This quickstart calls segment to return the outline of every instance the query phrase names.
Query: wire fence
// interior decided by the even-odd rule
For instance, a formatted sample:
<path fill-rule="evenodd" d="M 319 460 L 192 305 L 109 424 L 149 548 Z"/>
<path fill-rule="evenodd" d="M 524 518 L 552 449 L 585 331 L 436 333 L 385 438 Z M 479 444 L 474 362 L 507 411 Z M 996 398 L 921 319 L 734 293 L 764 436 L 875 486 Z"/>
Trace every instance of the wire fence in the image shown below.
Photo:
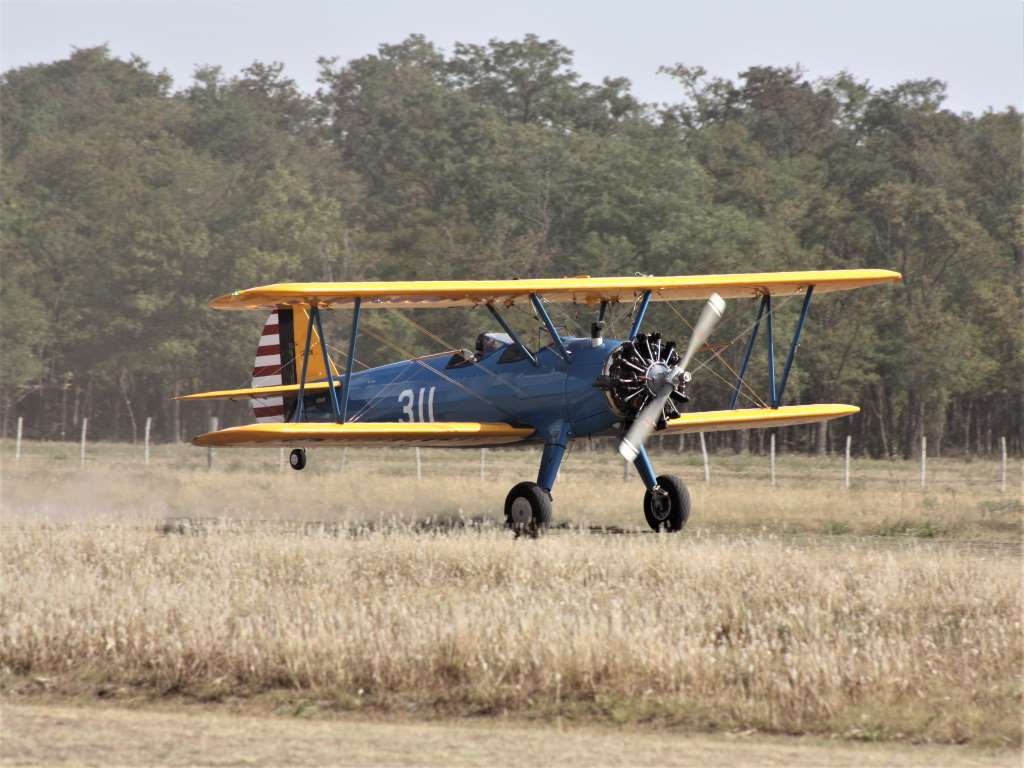
<path fill-rule="evenodd" d="M 772 433 L 765 454 L 710 451 L 703 432 L 680 440 L 673 436 L 654 436 L 648 449 L 657 474 L 681 474 L 688 483 L 722 484 L 740 480 L 763 480 L 768 487 L 822 482 L 844 490 L 868 486 L 917 487 L 924 492 L 960 484 L 1021 497 L 1024 480 L 1024 463 L 1008 459 L 1006 437 L 999 439 L 1000 451 L 996 458 L 959 457 L 951 458 L 930 456 L 926 438 L 922 438 L 919 460 L 855 459 L 853 439 L 848 435 L 841 452 L 823 456 L 781 452 Z M 290 466 L 287 448 L 252 448 L 244 450 L 200 449 L 187 444 L 151 443 L 153 419 L 147 417 L 140 444 L 89 441 L 89 421 L 83 418 L 76 443 L 24 440 L 20 417 L 14 439 L 3 441 L 2 456 L 7 467 L 48 461 L 51 471 L 112 467 L 139 468 L 155 471 L 165 468 L 214 470 L 228 472 L 285 472 Z M 539 464 L 540 446 L 532 444 L 491 449 L 450 449 L 409 447 L 348 449 L 333 447 L 308 448 L 310 473 L 389 474 L 421 480 L 432 476 L 474 478 L 483 483 L 501 479 L 533 477 Z M 613 476 L 617 465 L 623 482 L 638 482 L 637 471 L 617 454 L 615 437 L 580 438 L 571 442 L 559 473 L 598 478 Z M 217 430 L 217 419 L 213 417 L 209 429 Z"/>

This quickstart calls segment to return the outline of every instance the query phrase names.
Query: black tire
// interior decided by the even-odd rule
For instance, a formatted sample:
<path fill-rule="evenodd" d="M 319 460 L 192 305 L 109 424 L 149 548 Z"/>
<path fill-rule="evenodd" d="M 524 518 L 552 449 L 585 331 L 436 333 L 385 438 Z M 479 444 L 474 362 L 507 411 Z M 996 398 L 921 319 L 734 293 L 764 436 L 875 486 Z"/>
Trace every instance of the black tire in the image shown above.
<path fill-rule="evenodd" d="M 298 471 L 304 469 L 306 465 L 306 450 L 301 448 L 296 448 L 291 451 L 289 458 L 289 463 L 292 469 Z"/>
<path fill-rule="evenodd" d="M 656 499 L 655 494 L 650 489 L 646 492 L 644 500 L 644 513 L 649 526 L 656 531 L 678 532 L 685 526 L 690 516 L 691 502 L 687 487 L 680 477 L 669 475 L 657 476 L 658 487 L 665 493 Z"/>
<path fill-rule="evenodd" d="M 550 525 L 552 514 L 552 498 L 550 493 L 535 483 L 526 481 L 515 485 L 506 497 L 504 509 L 505 513 L 506 525 L 516 533 L 517 537 L 524 534 L 535 537 Z"/>

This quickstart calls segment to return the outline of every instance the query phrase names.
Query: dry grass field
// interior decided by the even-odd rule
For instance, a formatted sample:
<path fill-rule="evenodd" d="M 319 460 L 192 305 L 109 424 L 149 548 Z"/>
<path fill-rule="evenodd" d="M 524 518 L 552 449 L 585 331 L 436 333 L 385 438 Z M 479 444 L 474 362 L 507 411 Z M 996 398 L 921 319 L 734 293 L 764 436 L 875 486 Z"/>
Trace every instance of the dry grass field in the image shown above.
<path fill-rule="evenodd" d="M 714 456 L 711 484 L 704 484 L 699 454 L 655 453 L 656 469 L 681 473 L 691 485 L 696 513 L 679 537 L 640 533 L 642 485 L 635 476 L 623 483 L 621 462 L 609 452 L 575 451 L 555 487 L 556 519 L 564 526 L 537 541 L 515 540 L 499 526 L 501 501 L 513 482 L 535 474 L 536 451 L 488 451 L 481 483 L 479 451 L 422 452 L 422 480 L 417 480 L 412 450 L 350 452 L 312 451 L 306 472 L 280 471 L 278 451 L 221 451 L 209 471 L 204 450 L 160 446 L 146 468 L 136 446 L 96 446 L 81 469 L 76 446 L 29 444 L 16 464 L 8 442 L 3 450 L 0 628 L 0 685 L 7 700 L 181 700 L 304 716 L 355 713 L 423 718 L 502 715 L 547 722 L 623 724 L 695 732 L 807 734 L 856 740 L 954 743 L 1008 749 L 1021 744 L 1021 465 L 1012 465 L 1008 493 L 1000 493 L 995 462 L 930 460 L 928 489 L 920 489 L 916 463 L 855 461 L 853 488 L 842 488 L 842 460 L 779 456 L 777 487 L 770 486 L 764 456 Z M 623 533 L 591 533 L 596 526 Z"/>

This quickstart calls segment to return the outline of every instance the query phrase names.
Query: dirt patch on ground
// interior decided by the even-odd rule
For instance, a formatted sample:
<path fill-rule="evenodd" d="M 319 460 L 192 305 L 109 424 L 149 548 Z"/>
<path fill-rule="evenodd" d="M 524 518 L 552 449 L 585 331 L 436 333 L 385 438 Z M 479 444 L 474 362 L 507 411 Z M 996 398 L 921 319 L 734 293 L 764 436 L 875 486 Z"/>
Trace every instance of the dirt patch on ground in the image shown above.
<path fill-rule="evenodd" d="M 565 728 L 488 720 L 421 723 L 378 721 L 356 718 L 304 719 L 223 714 L 212 711 L 127 710 L 118 708 L 3 704 L 0 761 L 5 765 L 119 766 L 148 765 L 280 766 L 285 765 L 443 765 L 488 766 L 506 764 L 525 766 L 720 766 L 1007 766 L 1020 764 L 1020 752 L 957 747 L 871 744 L 753 735 L 710 736 L 590 726 Z"/>

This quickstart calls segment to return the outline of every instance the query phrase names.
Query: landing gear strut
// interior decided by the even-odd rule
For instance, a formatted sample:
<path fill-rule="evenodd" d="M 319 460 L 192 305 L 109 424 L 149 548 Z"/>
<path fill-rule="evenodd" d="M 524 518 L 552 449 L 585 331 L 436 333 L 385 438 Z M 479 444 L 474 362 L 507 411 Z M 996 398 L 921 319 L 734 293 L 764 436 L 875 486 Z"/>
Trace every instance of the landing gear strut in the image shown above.
<path fill-rule="evenodd" d="M 302 448 L 296 448 L 291 451 L 289 458 L 289 464 L 293 470 L 302 470 L 306 465 L 306 451 Z"/>
<path fill-rule="evenodd" d="M 570 434 L 568 423 L 562 422 L 549 432 L 549 438 L 544 447 L 537 482 L 522 482 L 513 487 L 506 498 L 504 511 L 507 525 L 518 537 L 524 534 L 535 538 L 550 525 L 552 516 L 552 500 L 551 489 L 554 485 Z"/>

